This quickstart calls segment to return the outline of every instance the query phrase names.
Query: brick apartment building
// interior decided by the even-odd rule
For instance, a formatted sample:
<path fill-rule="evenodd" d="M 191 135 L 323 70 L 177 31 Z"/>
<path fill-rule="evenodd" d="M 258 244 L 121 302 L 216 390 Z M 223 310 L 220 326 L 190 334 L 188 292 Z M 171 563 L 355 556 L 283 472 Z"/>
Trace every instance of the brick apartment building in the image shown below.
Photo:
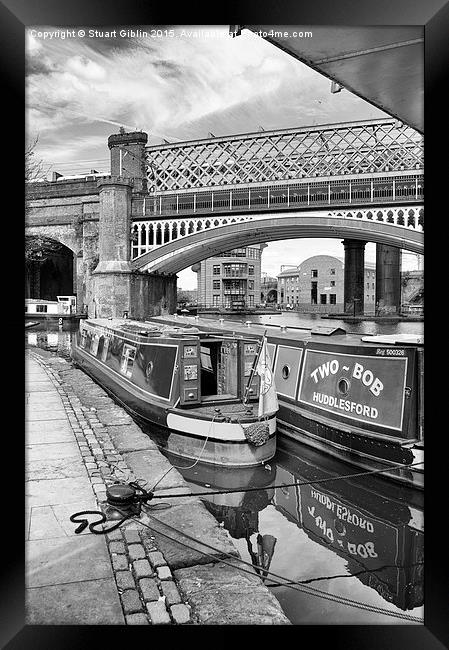
<path fill-rule="evenodd" d="M 260 244 L 242 248 L 238 248 L 204 260 L 192 266 L 192 270 L 197 273 L 198 305 L 207 308 L 245 309 L 255 307 L 260 303 L 261 295 L 261 256 L 266 244 Z"/>
<path fill-rule="evenodd" d="M 278 304 L 285 306 L 290 305 L 296 309 L 312 311 L 344 312 L 344 263 L 342 259 L 326 255 L 316 255 L 305 260 L 298 266 L 289 268 L 281 267 L 281 272 L 278 276 Z M 376 280 L 375 263 L 365 262 L 365 269 L 364 286 L 365 290 L 364 301 L 365 313 L 375 312 L 375 292 Z"/>

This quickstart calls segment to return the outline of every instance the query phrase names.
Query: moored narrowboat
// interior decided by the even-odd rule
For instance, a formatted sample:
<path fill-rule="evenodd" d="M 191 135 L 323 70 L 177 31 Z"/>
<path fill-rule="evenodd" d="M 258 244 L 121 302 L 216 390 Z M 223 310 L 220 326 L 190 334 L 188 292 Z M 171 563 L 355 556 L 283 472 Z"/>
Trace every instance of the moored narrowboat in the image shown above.
<path fill-rule="evenodd" d="M 404 336 L 379 337 L 348 334 L 342 329 L 330 327 L 318 327 L 311 331 L 299 328 L 274 326 L 221 321 L 166 316 L 152 319 L 157 322 L 194 323 L 203 330 L 219 328 L 221 332 L 261 337 L 265 329 L 279 405 L 277 416 L 277 436 L 290 438 L 333 456 L 365 471 L 381 471 L 383 476 L 406 485 L 422 489 L 424 484 L 423 383 L 423 337 Z"/>
<path fill-rule="evenodd" d="M 274 456 L 276 448 L 276 410 L 259 415 L 258 407 L 260 378 L 254 371 L 260 346 L 258 338 L 200 331 L 198 327 L 154 324 L 123 319 L 87 319 L 81 322 L 72 347 L 72 356 L 77 363 L 136 417 L 145 423 L 165 430 L 165 448 L 177 456 L 225 466 L 249 466 L 262 464 Z"/>

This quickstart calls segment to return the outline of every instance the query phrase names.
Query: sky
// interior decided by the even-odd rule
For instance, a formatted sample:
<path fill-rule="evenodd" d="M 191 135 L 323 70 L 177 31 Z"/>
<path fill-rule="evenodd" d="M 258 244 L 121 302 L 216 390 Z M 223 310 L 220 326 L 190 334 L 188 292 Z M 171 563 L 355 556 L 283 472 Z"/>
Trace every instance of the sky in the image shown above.
<path fill-rule="evenodd" d="M 389 117 L 385 113 L 346 90 L 334 94 L 330 93 L 330 81 L 257 35 L 245 29 L 236 39 L 228 35 L 228 26 L 156 26 L 163 34 L 151 36 L 153 26 L 80 27 L 36 26 L 27 28 L 26 49 L 26 140 L 38 139 L 34 154 L 41 159 L 49 178 L 52 171 L 68 174 L 81 173 L 94 169 L 110 173 L 107 137 L 123 126 L 128 130 L 143 130 L 149 134 L 148 144 L 160 144 L 163 140 L 180 141 L 208 137 L 210 132 L 217 136 L 268 130 Z M 279 275 L 281 264 L 299 264 L 311 255 L 326 254 L 343 257 L 343 246 L 338 239 L 301 239 L 269 243 L 262 256 L 262 271 L 271 276 Z M 196 289 L 196 274 L 188 269 L 178 274 L 178 288 Z M 407 253 L 403 258 L 403 270 L 417 268 L 416 257 Z M 368 243 L 365 250 L 365 260 L 375 262 L 375 244 Z"/>

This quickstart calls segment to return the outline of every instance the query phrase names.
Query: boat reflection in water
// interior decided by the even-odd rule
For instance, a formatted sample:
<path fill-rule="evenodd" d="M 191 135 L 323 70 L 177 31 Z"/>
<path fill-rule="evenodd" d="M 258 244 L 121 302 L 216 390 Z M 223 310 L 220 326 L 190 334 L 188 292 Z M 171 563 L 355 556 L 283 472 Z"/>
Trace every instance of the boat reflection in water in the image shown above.
<path fill-rule="evenodd" d="M 164 450 L 165 455 L 179 470 L 188 483 L 193 494 L 206 492 L 210 490 L 210 494 L 200 496 L 208 510 L 225 528 L 234 540 L 242 540 L 253 564 L 263 568 L 258 571 L 262 578 L 265 577 L 270 566 L 276 543 L 276 537 L 270 534 L 260 535 L 259 530 L 259 513 L 272 503 L 274 496 L 274 486 L 276 475 L 276 466 L 269 465 L 236 469 L 222 467 L 204 463 L 199 463 L 182 468 L 179 459 Z M 240 489 L 244 490 L 250 487 L 259 489 L 253 491 L 231 492 Z M 214 494 L 220 491 L 232 490 L 223 494 Z"/>
<path fill-rule="evenodd" d="M 43 330 L 41 323 L 37 326 L 25 331 L 25 346 L 32 348 L 41 348 L 55 353 L 59 356 L 68 358 L 70 357 L 73 334 L 71 330 L 56 326 L 52 327 L 48 326 Z"/>
<path fill-rule="evenodd" d="M 423 621 L 423 495 L 421 491 L 399 486 L 377 476 L 330 480 L 336 477 L 356 473 L 355 469 L 297 443 L 286 442 L 269 464 L 262 467 L 232 470 L 198 463 L 193 467 L 179 470 L 189 484 L 193 493 L 211 492 L 200 497 L 208 509 L 229 532 L 243 559 L 263 567 L 262 577 L 278 599 L 292 623 L 369 623 L 408 624 Z M 303 584 L 333 596 L 334 600 L 328 600 L 280 584 L 280 580 L 267 574 L 268 570 L 295 582 L 300 589 Z M 338 596 L 367 605 L 366 609 L 346 605 L 338 601 Z M 255 487 L 261 490 L 218 494 L 213 491 Z M 401 618 L 401 612 L 409 612 L 410 618 Z"/>

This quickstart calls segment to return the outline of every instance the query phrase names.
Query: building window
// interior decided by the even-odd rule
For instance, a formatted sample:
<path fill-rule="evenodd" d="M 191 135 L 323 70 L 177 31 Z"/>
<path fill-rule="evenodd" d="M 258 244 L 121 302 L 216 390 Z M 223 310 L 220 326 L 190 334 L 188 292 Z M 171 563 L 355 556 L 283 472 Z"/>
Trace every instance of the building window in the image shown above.
<path fill-rule="evenodd" d="M 248 283 L 248 289 L 250 290 L 254 290 L 254 280 L 249 280 Z"/>
<path fill-rule="evenodd" d="M 213 305 L 214 307 L 219 305 L 219 300 L 220 296 L 218 295 L 213 295 Z"/>
<path fill-rule="evenodd" d="M 213 275 L 220 275 L 220 265 L 213 265 Z"/>
<path fill-rule="evenodd" d="M 246 273 L 246 264 L 232 263 L 228 264 L 224 264 L 223 267 L 224 277 L 243 277 Z"/>
<path fill-rule="evenodd" d="M 254 297 L 253 295 L 249 295 L 248 298 L 248 306 L 253 307 L 254 305 Z"/>
<path fill-rule="evenodd" d="M 213 280 L 213 288 L 214 290 L 218 289 L 219 291 L 220 287 L 220 280 Z"/>
<path fill-rule="evenodd" d="M 312 269 L 311 272 L 311 277 L 316 278 L 318 277 L 318 270 L 316 269 Z"/>
<path fill-rule="evenodd" d="M 335 287 L 335 282 L 333 279 L 331 282 L 330 280 L 330 285 L 331 287 Z"/>
<path fill-rule="evenodd" d="M 336 294 L 330 294 L 329 297 L 329 303 L 333 305 L 337 304 L 336 303 Z"/>
<path fill-rule="evenodd" d="M 376 288 L 375 287 L 375 283 L 372 283 L 372 289 Z"/>
<path fill-rule="evenodd" d="M 372 296 L 372 302 L 373 300 L 373 303 L 375 298 L 373 294 Z"/>
<path fill-rule="evenodd" d="M 334 275 L 336 274 L 336 270 L 335 268 L 331 268 L 330 271 L 330 275 Z"/>
<path fill-rule="evenodd" d="M 365 283 L 367 284 L 367 289 L 369 289 L 369 282 Z"/>
<path fill-rule="evenodd" d="M 325 294 L 320 294 L 320 304 L 327 304 L 327 295 Z"/>
<path fill-rule="evenodd" d="M 47 311 L 47 305 L 43 305 L 39 304 L 37 305 L 36 306 L 36 313 L 46 313 Z"/>
<path fill-rule="evenodd" d="M 254 265 L 249 265 L 248 268 L 248 274 L 250 275 L 254 275 Z"/>

